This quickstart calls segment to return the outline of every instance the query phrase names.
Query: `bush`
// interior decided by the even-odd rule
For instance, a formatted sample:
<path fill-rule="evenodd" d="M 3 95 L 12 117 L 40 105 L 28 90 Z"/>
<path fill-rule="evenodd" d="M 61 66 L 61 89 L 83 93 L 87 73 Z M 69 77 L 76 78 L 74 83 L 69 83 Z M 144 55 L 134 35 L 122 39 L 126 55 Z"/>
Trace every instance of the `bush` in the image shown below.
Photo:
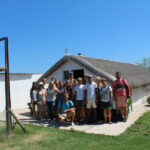
<path fill-rule="evenodd" d="M 146 98 L 148 99 L 147 100 L 148 104 L 150 104 L 150 96 Z"/>

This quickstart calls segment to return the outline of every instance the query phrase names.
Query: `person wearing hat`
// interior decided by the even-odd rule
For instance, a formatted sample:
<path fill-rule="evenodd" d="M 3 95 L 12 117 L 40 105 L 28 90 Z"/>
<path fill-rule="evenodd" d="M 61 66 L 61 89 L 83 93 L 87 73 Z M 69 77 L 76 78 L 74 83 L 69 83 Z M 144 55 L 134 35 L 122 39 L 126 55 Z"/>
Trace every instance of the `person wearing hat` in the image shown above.
<path fill-rule="evenodd" d="M 89 75 L 88 78 L 88 83 L 85 84 L 85 89 L 86 101 L 86 105 L 88 113 L 88 122 L 90 122 L 90 115 L 93 108 L 94 114 L 94 120 L 96 124 L 97 120 L 97 109 L 96 111 L 97 107 L 96 92 L 96 90 L 97 86 L 95 82 L 93 82 L 93 78 L 92 75 Z"/>
<path fill-rule="evenodd" d="M 89 74 L 87 73 L 84 75 L 85 79 L 85 84 L 88 83 L 88 78 Z"/>
<path fill-rule="evenodd" d="M 38 111 L 37 115 L 38 119 L 40 114 L 42 118 L 42 119 L 46 119 L 46 101 L 47 93 L 45 89 L 44 90 L 44 85 L 42 81 L 41 83 L 40 81 L 38 90 L 37 95 L 37 103 Z"/>

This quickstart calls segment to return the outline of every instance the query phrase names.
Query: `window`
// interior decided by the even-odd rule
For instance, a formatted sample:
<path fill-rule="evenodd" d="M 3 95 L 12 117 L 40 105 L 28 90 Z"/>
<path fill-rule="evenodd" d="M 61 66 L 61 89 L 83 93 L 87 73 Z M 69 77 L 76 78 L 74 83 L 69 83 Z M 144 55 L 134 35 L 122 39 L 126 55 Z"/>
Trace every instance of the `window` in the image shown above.
<path fill-rule="evenodd" d="M 64 71 L 63 74 L 63 79 L 65 80 L 69 79 L 69 71 Z"/>

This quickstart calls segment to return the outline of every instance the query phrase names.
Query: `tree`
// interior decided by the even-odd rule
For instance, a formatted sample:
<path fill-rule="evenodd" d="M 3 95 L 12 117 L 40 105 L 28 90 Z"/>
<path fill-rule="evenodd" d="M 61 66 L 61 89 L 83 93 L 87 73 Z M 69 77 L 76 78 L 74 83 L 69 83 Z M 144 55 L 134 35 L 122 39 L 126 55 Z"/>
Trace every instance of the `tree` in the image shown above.
<path fill-rule="evenodd" d="M 136 64 L 140 65 L 150 70 L 150 57 L 146 57 L 148 58 L 143 58 L 142 57 L 141 62 L 136 62 Z"/>

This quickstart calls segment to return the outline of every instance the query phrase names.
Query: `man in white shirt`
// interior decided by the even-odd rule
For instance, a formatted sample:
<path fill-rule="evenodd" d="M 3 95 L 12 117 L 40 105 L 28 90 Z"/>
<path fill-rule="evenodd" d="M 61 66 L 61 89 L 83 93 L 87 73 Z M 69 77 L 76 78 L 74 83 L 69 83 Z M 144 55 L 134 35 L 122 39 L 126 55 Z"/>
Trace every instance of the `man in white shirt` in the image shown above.
<path fill-rule="evenodd" d="M 83 123 L 85 120 L 85 109 L 84 111 L 85 101 L 84 92 L 86 88 L 85 87 L 82 83 L 82 78 L 78 78 L 78 85 L 74 87 L 75 102 L 77 109 L 80 119 L 80 123 Z"/>
<path fill-rule="evenodd" d="M 49 85 L 47 82 L 47 79 L 45 77 L 43 80 L 43 85 L 45 90 L 47 90 Z"/>
<path fill-rule="evenodd" d="M 97 86 L 95 82 L 93 82 L 93 78 L 92 75 L 89 75 L 88 77 L 88 81 L 90 82 L 86 83 L 85 88 L 86 86 L 86 91 L 85 89 L 86 93 L 86 104 L 88 105 L 86 105 L 88 112 L 88 123 L 90 119 L 90 116 L 92 108 L 93 108 L 94 114 L 94 119 L 96 124 L 97 120 L 97 109 L 96 111 L 97 105 L 96 94 L 96 90 Z"/>

